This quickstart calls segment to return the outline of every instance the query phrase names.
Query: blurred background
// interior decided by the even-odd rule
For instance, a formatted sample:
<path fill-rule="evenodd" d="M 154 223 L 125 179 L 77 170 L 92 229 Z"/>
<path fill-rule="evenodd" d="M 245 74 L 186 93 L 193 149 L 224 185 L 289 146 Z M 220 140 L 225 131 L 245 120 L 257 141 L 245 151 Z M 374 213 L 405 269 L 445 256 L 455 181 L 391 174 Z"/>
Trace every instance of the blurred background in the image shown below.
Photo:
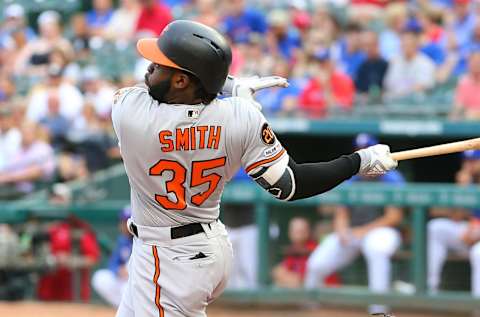
<path fill-rule="evenodd" d="M 219 29 L 229 40 L 233 49 L 232 76 L 277 75 L 289 78 L 290 87 L 262 90 L 256 97 L 282 143 L 297 162 L 322 161 L 380 142 L 389 144 L 394 151 L 475 137 L 480 134 L 480 1 L 470 0 L 289 0 L 0 0 L 0 301 L 0 315 L 36 316 L 113 316 L 128 274 L 125 268 L 132 244 L 124 224 L 129 214 L 129 187 L 110 120 L 111 102 L 116 89 L 142 82 L 148 62 L 137 55 L 134 45 L 139 38 L 157 35 L 173 19 L 192 19 Z M 212 316 L 358 316 L 374 312 L 400 312 L 398 316 L 471 316 L 480 312 L 480 151 L 402 162 L 398 171 L 374 180 L 356 178 L 325 195 L 300 202 L 286 204 L 273 201 L 241 171 L 229 185 L 223 199 L 221 216 L 229 231 L 236 258 L 230 284 L 223 297 L 208 312 Z"/>

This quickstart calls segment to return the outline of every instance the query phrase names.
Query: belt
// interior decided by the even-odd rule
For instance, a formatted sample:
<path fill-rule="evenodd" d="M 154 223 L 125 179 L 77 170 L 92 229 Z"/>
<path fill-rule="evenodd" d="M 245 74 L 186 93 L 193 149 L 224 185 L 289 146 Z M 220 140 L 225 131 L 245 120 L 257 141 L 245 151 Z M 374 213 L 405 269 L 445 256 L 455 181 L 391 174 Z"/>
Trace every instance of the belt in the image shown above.
<path fill-rule="evenodd" d="M 185 237 L 197 234 L 205 231 L 200 223 L 193 223 L 185 225 L 171 228 L 171 239 L 176 239 Z M 133 222 L 131 223 L 130 224 L 131 231 L 138 239 L 138 228 Z"/>

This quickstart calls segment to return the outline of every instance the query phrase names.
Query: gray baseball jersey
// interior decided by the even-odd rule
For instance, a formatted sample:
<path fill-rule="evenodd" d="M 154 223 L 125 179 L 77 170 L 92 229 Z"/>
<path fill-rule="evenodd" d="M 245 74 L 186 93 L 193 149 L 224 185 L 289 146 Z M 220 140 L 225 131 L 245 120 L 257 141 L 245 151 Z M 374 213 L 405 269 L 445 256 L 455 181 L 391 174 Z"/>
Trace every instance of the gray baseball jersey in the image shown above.
<path fill-rule="evenodd" d="M 247 99 L 237 98 L 217 99 L 208 105 L 197 105 L 167 104 L 159 103 L 150 96 L 147 89 L 142 87 L 122 88 L 115 93 L 112 115 L 113 125 L 118 138 L 121 152 L 131 188 L 132 218 L 137 224 L 147 226 L 173 226 L 195 222 L 211 222 L 218 218 L 221 194 L 225 185 L 242 165 L 250 173 L 261 167 L 271 165 L 285 156 L 286 152 L 272 131 L 263 115 Z"/>

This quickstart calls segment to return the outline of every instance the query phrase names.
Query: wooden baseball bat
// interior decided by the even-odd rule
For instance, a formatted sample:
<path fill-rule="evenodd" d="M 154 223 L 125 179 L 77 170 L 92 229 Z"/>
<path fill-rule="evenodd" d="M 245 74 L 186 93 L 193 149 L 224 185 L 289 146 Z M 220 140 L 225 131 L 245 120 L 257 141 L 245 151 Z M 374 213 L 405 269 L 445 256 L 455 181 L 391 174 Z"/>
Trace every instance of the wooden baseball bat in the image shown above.
<path fill-rule="evenodd" d="M 458 152 L 462 152 L 468 150 L 480 149 L 480 138 L 475 138 L 462 141 L 455 142 L 432 146 L 392 153 L 391 154 L 392 158 L 398 161 L 417 158 L 448 154 Z"/>

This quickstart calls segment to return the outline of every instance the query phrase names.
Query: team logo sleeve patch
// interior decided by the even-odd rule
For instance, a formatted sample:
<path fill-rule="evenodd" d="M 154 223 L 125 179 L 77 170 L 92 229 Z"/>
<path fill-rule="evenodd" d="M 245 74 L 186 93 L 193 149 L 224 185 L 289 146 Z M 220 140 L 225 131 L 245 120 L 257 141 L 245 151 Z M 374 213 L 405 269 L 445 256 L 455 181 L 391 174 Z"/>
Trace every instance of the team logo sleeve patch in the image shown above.
<path fill-rule="evenodd" d="M 113 99 L 113 103 L 116 104 L 117 104 L 122 97 L 123 96 L 127 94 L 127 93 L 131 91 L 136 87 L 127 87 L 117 90 L 114 94 Z"/>
<path fill-rule="evenodd" d="M 114 95 L 113 98 L 113 102 L 115 105 L 118 101 L 122 93 L 121 90 L 117 90 Z"/>
<path fill-rule="evenodd" d="M 260 136 L 263 143 L 267 145 L 274 145 L 276 140 L 276 138 L 273 132 L 273 131 L 268 123 L 264 123 L 261 130 L 261 134 Z"/>

